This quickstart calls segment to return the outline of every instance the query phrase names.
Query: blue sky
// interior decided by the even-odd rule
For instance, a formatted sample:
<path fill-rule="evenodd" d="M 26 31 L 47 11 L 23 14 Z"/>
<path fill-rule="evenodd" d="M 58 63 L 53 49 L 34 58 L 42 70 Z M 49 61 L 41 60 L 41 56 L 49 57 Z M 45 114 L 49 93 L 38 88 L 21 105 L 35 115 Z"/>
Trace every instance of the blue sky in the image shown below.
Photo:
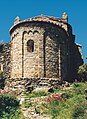
<path fill-rule="evenodd" d="M 87 61 L 85 58 L 87 55 L 87 0 L 0 0 L 0 41 L 3 40 L 3 42 L 8 42 L 10 39 L 9 30 L 12 25 L 13 25 L 15 17 L 18 16 L 19 16 L 21 20 L 36 16 L 43 14 L 46 15 L 57 17 L 61 18 L 63 12 L 65 12 L 67 13 L 69 18 L 69 22 L 73 27 L 73 34 L 77 35 L 76 36 L 76 42 L 82 44 L 83 48 L 83 56 L 86 63 Z"/>

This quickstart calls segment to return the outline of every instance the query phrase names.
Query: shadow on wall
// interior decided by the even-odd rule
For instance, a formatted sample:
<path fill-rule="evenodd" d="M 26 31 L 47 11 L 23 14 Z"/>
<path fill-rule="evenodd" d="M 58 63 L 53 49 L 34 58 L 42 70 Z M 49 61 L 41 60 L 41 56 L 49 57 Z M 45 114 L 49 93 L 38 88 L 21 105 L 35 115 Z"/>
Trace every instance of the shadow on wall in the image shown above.
<path fill-rule="evenodd" d="M 3 73 L 0 69 L 0 89 L 3 89 L 5 85 L 5 78 L 3 77 Z M 1 65 L 0 67 L 1 69 Z"/>
<path fill-rule="evenodd" d="M 70 65 L 69 72 L 68 81 L 72 81 L 71 82 L 76 80 L 74 79 L 78 79 L 77 72 L 79 68 L 79 66 L 81 66 L 84 62 L 82 56 L 81 45 L 79 45 L 75 43 L 71 46 L 70 47 Z"/>

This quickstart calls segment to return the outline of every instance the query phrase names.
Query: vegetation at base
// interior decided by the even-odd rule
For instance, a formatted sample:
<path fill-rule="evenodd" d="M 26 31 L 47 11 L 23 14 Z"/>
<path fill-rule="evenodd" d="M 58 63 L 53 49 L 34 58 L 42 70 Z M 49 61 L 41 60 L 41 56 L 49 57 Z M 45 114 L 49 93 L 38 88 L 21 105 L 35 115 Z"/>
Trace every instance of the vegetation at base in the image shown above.
<path fill-rule="evenodd" d="M 23 104 L 25 108 L 28 108 L 32 106 L 32 103 L 29 101 L 25 100 Z"/>
<path fill-rule="evenodd" d="M 86 119 L 87 117 L 87 101 L 82 101 L 82 103 L 75 105 L 72 115 L 73 119 Z"/>
<path fill-rule="evenodd" d="M 60 98 L 62 97 L 58 97 L 59 90 L 57 94 L 57 91 L 52 94 L 53 96 L 54 97 L 50 96 L 47 96 L 52 99 L 48 100 L 44 103 L 43 103 L 40 105 L 36 107 L 35 108 L 36 112 L 40 112 L 39 113 L 48 115 L 52 117 L 52 119 L 86 119 L 87 117 L 87 100 L 85 99 L 85 95 L 84 90 L 87 89 L 87 84 L 86 82 L 84 83 L 77 83 L 71 84 L 73 85 L 69 88 L 65 88 L 65 90 L 63 87 L 63 91 L 61 88 L 61 93 L 63 94 L 62 96 L 64 97 Z M 57 96 L 57 97 L 55 96 L 56 94 Z M 64 100 L 61 99 L 64 98 Z M 59 96 L 61 96 L 60 94 Z M 47 97 L 46 98 L 47 100 Z"/>
<path fill-rule="evenodd" d="M 37 97 L 46 96 L 48 95 L 48 93 L 44 91 L 33 91 L 33 92 L 26 94 L 26 97 L 31 98 Z"/>
<path fill-rule="evenodd" d="M 31 93 L 27 94 L 25 94 L 25 100 L 22 106 L 26 108 L 29 108 L 34 107 L 34 113 L 42 115 L 46 115 L 50 117 L 52 118 L 50 119 L 86 119 L 87 117 L 87 99 L 85 98 L 87 94 L 87 82 L 74 82 L 74 83 L 69 86 L 71 87 L 63 87 L 59 90 L 60 89 L 53 89 L 55 90 L 51 93 L 40 90 L 41 91 L 32 91 Z M 16 97 L 10 95 L 4 94 L 2 95 L 0 95 L 0 119 L 25 119 L 20 111 L 19 102 Z M 39 102 L 36 99 L 36 98 L 41 97 L 39 96 L 43 96 Z M 36 101 L 32 101 L 32 97 L 33 99 L 34 97 Z M 40 102 L 41 100 L 42 102 L 42 103 Z"/>
<path fill-rule="evenodd" d="M 10 95 L 4 94 L 0 94 L 0 119 L 19 119 L 21 115 L 20 109 L 19 106 L 19 102 L 16 97 Z"/>
<path fill-rule="evenodd" d="M 80 81 L 87 81 L 87 63 L 82 65 L 81 65 L 78 70 L 78 77 Z"/>

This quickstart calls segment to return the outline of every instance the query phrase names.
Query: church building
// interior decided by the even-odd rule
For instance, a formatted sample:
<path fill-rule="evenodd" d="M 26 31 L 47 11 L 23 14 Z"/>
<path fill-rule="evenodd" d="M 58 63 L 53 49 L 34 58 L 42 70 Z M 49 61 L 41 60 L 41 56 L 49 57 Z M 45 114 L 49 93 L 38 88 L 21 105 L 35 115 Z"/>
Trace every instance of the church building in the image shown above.
<path fill-rule="evenodd" d="M 73 81 L 76 77 L 77 68 L 81 65 L 83 64 L 83 62 L 81 50 L 81 45 L 75 43 L 75 36 L 72 31 L 72 27 L 68 22 L 68 17 L 66 13 L 63 13 L 62 18 L 57 18 L 50 16 L 45 16 L 43 15 L 31 18 L 25 19 L 27 20 L 20 20 L 19 16 L 15 18 L 14 24 L 10 29 L 10 33 L 11 39 L 8 43 L 4 44 L 0 44 L 0 69 L 3 73 L 5 78 L 9 80 L 12 79 L 17 79 L 21 78 L 25 79 L 26 78 L 28 79 L 33 78 L 31 79 L 43 78 L 65 80 Z"/>

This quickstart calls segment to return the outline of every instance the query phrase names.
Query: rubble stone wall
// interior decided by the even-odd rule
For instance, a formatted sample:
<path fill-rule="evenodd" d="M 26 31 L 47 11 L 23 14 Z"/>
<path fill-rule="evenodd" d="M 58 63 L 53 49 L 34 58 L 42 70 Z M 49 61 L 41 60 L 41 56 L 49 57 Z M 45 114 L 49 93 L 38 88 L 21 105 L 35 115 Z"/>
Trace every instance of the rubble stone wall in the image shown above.
<path fill-rule="evenodd" d="M 11 61 L 10 63 L 11 59 L 11 55 L 10 50 L 11 52 L 11 47 L 10 43 L 5 43 L 7 44 L 3 44 L 0 49 L 0 62 L 1 68 L 3 72 L 4 78 L 10 78 L 10 74 L 11 70 L 10 71 Z"/>
<path fill-rule="evenodd" d="M 36 88 L 46 87 L 49 88 L 54 87 L 55 88 L 59 88 L 59 85 L 63 84 L 62 83 L 59 79 L 55 78 L 57 79 L 53 78 L 8 78 L 10 79 L 6 81 L 6 84 L 4 89 L 6 90 L 15 92 L 17 94 L 21 94 L 27 92 L 29 92 Z"/>
<path fill-rule="evenodd" d="M 12 37 L 11 44 L 11 78 L 15 77 L 13 78 L 17 77 L 15 78 L 19 77 L 22 77 L 22 34 L 20 29 L 20 32 L 17 32 L 18 29 L 16 29 L 15 33 L 14 31 L 14 36 Z"/>
<path fill-rule="evenodd" d="M 66 45 L 67 39 L 66 34 L 63 29 L 62 29 L 59 27 L 58 26 L 47 23 L 43 23 L 39 22 L 35 23 L 35 22 L 33 23 L 27 23 L 20 25 L 13 31 L 11 35 L 12 39 L 11 44 L 11 65 L 12 63 L 11 72 L 11 78 L 19 78 L 23 77 L 27 78 L 31 77 L 30 78 L 38 77 L 40 78 L 42 77 L 53 78 L 65 77 L 67 72 L 67 68 L 65 70 L 64 67 L 67 67 L 67 47 L 67 43 Z M 33 40 L 34 42 L 34 50 L 33 52 L 29 52 L 27 49 L 27 43 L 29 40 Z M 61 53 L 59 53 L 59 49 Z M 62 61 L 62 66 L 61 64 Z M 61 73 L 64 72 L 66 73 Z M 65 76 L 62 75 L 64 74 Z M 61 48 L 60 46 L 61 44 Z M 59 56 L 60 55 L 62 56 Z"/>
<path fill-rule="evenodd" d="M 77 76 L 77 70 L 79 66 L 83 64 L 83 62 L 81 50 L 81 46 L 76 44 L 75 41 L 75 35 L 73 35 L 72 31 L 72 27 L 68 22 L 68 16 L 64 13 L 62 18 L 61 19 L 48 16 L 41 16 L 24 20 L 21 21 L 19 17 L 16 18 L 13 25 L 10 30 L 11 40 L 9 43 L 3 44 L 0 47 L 0 62 L 1 70 L 3 70 L 4 77 L 5 81 L 5 89 L 8 88 L 12 88 L 10 89 L 15 90 L 17 89 L 19 93 L 20 91 L 25 91 L 26 87 L 29 88 L 29 86 L 37 87 L 38 86 L 56 86 L 61 82 L 65 80 L 70 82 L 74 80 Z"/>

